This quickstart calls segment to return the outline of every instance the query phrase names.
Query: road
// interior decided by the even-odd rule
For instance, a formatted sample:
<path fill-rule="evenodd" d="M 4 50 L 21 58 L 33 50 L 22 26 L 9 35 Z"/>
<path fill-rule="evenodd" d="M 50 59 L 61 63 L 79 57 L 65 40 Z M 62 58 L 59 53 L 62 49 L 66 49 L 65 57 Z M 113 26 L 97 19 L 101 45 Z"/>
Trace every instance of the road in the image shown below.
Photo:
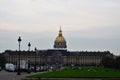
<path fill-rule="evenodd" d="M 36 73 L 30 73 L 32 74 L 25 73 L 21 73 L 21 75 L 17 75 L 17 72 L 12 72 L 0 71 L 0 80 L 22 80 L 23 77 L 34 74 L 38 74 Z"/>

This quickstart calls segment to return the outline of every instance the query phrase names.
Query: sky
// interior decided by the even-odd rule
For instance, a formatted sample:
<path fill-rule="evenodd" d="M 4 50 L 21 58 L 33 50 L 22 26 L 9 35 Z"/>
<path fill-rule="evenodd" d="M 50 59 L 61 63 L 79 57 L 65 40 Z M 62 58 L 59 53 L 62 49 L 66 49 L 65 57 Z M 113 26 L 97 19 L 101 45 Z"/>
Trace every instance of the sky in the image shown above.
<path fill-rule="evenodd" d="M 18 50 L 18 42 L 17 40 L 20 35 L 22 39 L 21 44 L 21 50 L 28 50 L 28 42 L 32 43 L 31 44 L 31 50 L 34 50 L 35 47 L 40 50 L 43 49 L 53 49 L 54 41 L 58 34 L 59 28 L 60 30 L 60 24 L 62 27 L 63 35 L 65 38 L 67 42 L 67 50 L 72 51 L 109 51 L 114 54 L 116 55 L 120 55 L 120 0 L 0 0 L 0 52 L 4 52 L 6 50 Z"/>

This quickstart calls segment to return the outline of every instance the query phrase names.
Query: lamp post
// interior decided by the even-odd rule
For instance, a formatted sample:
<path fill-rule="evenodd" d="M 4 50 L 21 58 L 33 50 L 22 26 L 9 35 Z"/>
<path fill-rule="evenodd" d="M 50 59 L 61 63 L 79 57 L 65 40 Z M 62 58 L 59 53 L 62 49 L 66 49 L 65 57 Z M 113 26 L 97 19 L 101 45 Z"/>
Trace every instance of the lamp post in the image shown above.
<path fill-rule="evenodd" d="M 30 50 L 31 45 L 29 41 L 28 46 L 28 51 L 30 51 Z"/>
<path fill-rule="evenodd" d="M 22 41 L 20 37 L 18 38 L 19 46 L 19 53 L 18 57 L 19 55 L 18 60 L 19 58 L 18 63 L 18 68 L 17 75 L 21 75 L 20 68 L 20 42 Z"/>
<path fill-rule="evenodd" d="M 35 46 L 35 66 L 34 70 L 36 73 L 36 55 L 37 51 L 36 53 L 37 49 Z"/>
<path fill-rule="evenodd" d="M 30 70 L 30 58 L 28 61 L 28 73 L 32 72 Z M 30 49 L 31 45 L 29 41 L 28 46 L 28 52 L 30 52 Z M 29 54 L 29 56 L 30 56 L 30 55 Z"/>

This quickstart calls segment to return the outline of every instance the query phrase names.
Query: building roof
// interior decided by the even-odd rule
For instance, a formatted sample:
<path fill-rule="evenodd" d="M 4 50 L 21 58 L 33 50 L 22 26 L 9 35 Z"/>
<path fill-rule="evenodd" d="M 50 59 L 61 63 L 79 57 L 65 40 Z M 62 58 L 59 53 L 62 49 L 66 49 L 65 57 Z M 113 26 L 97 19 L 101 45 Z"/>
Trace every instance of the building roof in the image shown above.
<path fill-rule="evenodd" d="M 114 55 L 112 54 L 108 51 L 100 52 L 101 51 L 95 52 L 93 52 L 89 51 L 91 52 L 85 51 L 72 51 L 62 50 L 51 49 L 47 50 L 37 50 L 36 52 L 34 51 L 21 51 L 20 54 L 22 55 L 26 55 L 27 57 L 27 55 L 32 56 L 36 54 L 37 55 L 51 56 L 53 53 L 57 54 L 55 53 L 59 53 L 63 56 L 101 56 Z M 18 51 L 12 51 L 8 50 L 10 51 L 5 51 L 6 54 L 13 55 L 17 55 L 20 53 Z"/>
<path fill-rule="evenodd" d="M 78 52 L 68 52 L 69 56 L 105 56 L 110 54 L 110 55 L 112 54 L 108 51 L 100 52 L 90 52 L 84 51 L 80 51 Z"/>

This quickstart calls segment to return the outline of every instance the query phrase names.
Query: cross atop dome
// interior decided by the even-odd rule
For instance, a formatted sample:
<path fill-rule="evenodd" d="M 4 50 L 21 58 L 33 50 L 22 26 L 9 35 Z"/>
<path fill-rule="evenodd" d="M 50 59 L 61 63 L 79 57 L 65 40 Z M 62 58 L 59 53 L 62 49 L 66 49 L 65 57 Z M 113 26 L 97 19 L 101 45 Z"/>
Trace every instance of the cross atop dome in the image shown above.
<path fill-rule="evenodd" d="M 61 24 L 60 27 L 60 31 L 62 31 L 61 28 Z"/>
<path fill-rule="evenodd" d="M 61 27 L 60 25 L 59 36 L 62 36 L 62 32 Z"/>

